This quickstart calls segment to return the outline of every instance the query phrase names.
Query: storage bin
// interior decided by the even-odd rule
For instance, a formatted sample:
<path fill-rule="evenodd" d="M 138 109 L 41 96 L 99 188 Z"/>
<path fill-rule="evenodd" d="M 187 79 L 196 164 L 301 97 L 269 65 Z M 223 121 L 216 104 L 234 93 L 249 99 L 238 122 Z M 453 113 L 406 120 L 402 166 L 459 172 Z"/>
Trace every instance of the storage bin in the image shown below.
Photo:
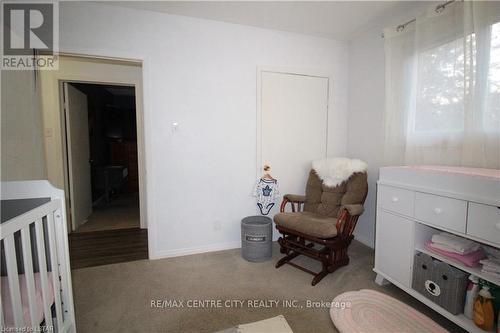
<path fill-rule="evenodd" d="M 269 217 L 263 216 L 251 216 L 244 218 L 241 222 L 241 227 L 242 255 L 244 259 L 254 262 L 264 261 L 270 259 L 272 255 L 272 221 Z"/>
<path fill-rule="evenodd" d="M 417 253 L 414 258 L 412 288 L 418 292 L 442 307 L 451 313 L 455 315 L 463 312 L 467 285 L 467 281 L 469 274 L 462 271 L 448 264 L 435 259 L 424 253 Z"/>

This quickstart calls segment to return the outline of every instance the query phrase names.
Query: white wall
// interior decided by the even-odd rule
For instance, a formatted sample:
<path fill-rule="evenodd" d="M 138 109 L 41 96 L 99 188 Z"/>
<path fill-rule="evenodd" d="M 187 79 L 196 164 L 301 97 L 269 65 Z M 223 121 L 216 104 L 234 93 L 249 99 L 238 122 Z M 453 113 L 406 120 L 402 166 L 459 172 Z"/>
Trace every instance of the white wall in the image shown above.
<path fill-rule="evenodd" d="M 1 180 L 29 180 L 46 179 L 45 159 L 43 149 L 42 118 L 39 107 L 38 92 L 33 71 L 29 70 L 21 70 L 17 71 L 7 70 L 1 72 Z"/>
<path fill-rule="evenodd" d="M 369 192 L 365 204 L 365 212 L 360 218 L 356 227 L 355 234 L 356 239 L 374 248 L 374 238 L 376 195 L 376 182 L 378 178 L 378 171 L 383 163 L 384 131 L 385 85 L 385 67 L 384 40 L 381 35 L 384 27 L 401 24 L 415 17 L 423 8 L 429 4 L 425 2 L 417 3 L 412 7 L 405 7 L 404 11 L 394 12 L 381 18 L 369 29 L 361 33 L 357 37 L 350 41 L 349 48 L 349 105 L 347 151 L 348 156 L 359 158 L 367 162 L 369 167 Z"/>
<path fill-rule="evenodd" d="M 239 246 L 240 228 L 239 224 L 242 217 L 256 213 L 254 198 L 250 196 L 255 181 L 256 159 L 256 74 L 258 66 L 263 66 L 318 70 L 331 73 L 334 79 L 334 93 L 330 117 L 329 151 L 331 156 L 345 154 L 347 131 L 348 48 L 345 43 L 319 38 L 205 20 L 89 3 L 74 3 L 62 2 L 60 10 L 60 47 L 62 52 L 144 59 L 144 94 L 146 157 L 150 251 L 152 257 L 169 256 Z M 179 121 L 178 131 L 172 131 L 171 124 Z"/>

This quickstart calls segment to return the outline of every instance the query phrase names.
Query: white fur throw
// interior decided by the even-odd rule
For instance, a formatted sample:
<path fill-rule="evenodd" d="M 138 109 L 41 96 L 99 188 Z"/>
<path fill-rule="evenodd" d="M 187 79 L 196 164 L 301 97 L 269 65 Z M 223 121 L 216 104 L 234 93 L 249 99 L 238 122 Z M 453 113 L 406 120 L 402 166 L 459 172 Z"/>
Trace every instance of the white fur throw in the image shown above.
<path fill-rule="evenodd" d="M 366 172 L 367 168 L 367 164 L 365 162 L 358 159 L 340 158 L 331 158 L 318 160 L 312 162 L 312 167 L 316 172 L 325 185 L 329 187 L 334 187 L 340 185 L 342 182 L 347 180 L 353 174 L 357 172 Z"/>

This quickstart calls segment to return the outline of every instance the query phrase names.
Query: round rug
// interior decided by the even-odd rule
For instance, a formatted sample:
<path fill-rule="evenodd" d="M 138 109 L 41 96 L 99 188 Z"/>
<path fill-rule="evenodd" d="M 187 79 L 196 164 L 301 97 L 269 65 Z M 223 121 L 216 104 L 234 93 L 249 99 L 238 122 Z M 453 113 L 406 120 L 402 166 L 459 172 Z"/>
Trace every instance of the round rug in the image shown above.
<path fill-rule="evenodd" d="M 337 329 L 342 333 L 371 333 L 376 332 L 393 333 L 422 333 L 426 332 L 439 333 L 443 333 L 448 332 L 441 327 L 429 318 L 407 305 L 389 296 L 373 290 L 364 289 L 359 291 L 346 292 L 337 296 L 332 302 L 330 310 L 330 315 L 333 322 Z"/>

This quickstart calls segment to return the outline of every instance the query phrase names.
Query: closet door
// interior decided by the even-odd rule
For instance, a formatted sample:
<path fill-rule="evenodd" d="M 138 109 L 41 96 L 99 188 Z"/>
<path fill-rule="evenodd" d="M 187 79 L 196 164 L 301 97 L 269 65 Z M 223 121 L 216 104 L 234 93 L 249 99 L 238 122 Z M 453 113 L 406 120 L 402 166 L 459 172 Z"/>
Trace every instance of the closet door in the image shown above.
<path fill-rule="evenodd" d="M 410 287 L 411 283 L 411 279 L 414 248 L 414 222 L 405 218 L 384 211 L 379 208 L 377 211 L 376 230 L 376 239 L 375 266 L 376 270 L 396 280 L 405 286 Z"/>
<path fill-rule="evenodd" d="M 322 77 L 271 72 L 261 72 L 261 157 L 262 165 L 267 164 L 271 166 L 271 174 L 278 180 L 281 194 L 303 194 L 312 160 L 326 157 L 327 151 L 328 90 L 328 78 Z M 278 210 L 279 202 L 277 202 L 270 215 L 274 215 Z"/>

